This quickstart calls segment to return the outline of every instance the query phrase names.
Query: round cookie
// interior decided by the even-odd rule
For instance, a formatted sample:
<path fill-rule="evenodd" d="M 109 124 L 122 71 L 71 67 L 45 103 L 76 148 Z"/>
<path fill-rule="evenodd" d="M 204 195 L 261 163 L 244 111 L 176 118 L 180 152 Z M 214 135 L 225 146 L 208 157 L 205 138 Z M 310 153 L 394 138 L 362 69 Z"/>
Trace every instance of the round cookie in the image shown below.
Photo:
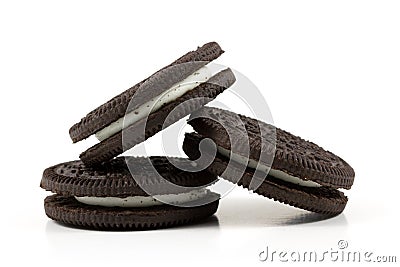
<path fill-rule="evenodd" d="M 342 212 L 347 202 L 347 197 L 341 192 L 335 189 L 340 188 L 350 189 L 354 180 L 354 170 L 343 159 L 311 142 L 305 140 L 266 123 L 228 111 L 215 108 L 204 107 L 191 115 L 188 122 L 200 134 L 187 134 L 183 146 L 185 153 L 194 160 L 200 156 L 198 149 L 199 143 L 203 138 L 211 138 L 217 146 L 217 155 L 213 162 L 207 169 L 213 173 L 231 181 L 237 181 L 245 187 L 249 188 L 251 179 L 257 171 L 268 173 L 267 177 L 255 191 L 260 194 L 300 208 L 327 214 L 337 214 Z M 228 165 L 230 159 L 237 162 L 239 167 L 244 165 L 247 167 L 242 176 L 235 168 L 235 163 L 230 170 L 224 172 Z M 244 140 L 248 140 L 249 147 L 244 146 Z"/>
<path fill-rule="evenodd" d="M 73 161 L 59 164 L 45 169 L 40 185 L 43 189 L 57 193 L 46 198 L 44 202 L 45 212 L 49 218 L 64 223 L 87 228 L 103 230 L 140 230 L 161 228 L 190 223 L 209 217 L 216 212 L 219 200 L 219 195 L 207 190 L 206 186 L 216 182 L 216 176 L 205 171 L 197 172 L 188 172 L 180 170 L 168 161 L 173 161 L 190 167 L 191 163 L 188 159 L 157 157 L 118 157 L 98 167 L 94 168 L 85 166 L 81 161 Z M 151 184 L 157 195 L 167 197 L 173 203 L 186 205 L 184 207 L 166 204 L 147 194 L 140 186 Z M 165 186 L 165 181 L 186 187 L 172 190 Z M 156 171 L 166 181 L 157 179 Z M 132 167 L 128 169 L 126 162 Z"/>
<path fill-rule="evenodd" d="M 207 68 L 206 64 L 217 58 L 224 52 L 216 42 L 210 42 L 197 49 L 186 54 L 142 81 L 90 112 L 79 122 L 71 127 L 69 133 L 74 143 L 87 138 L 92 135 L 96 135 L 100 142 L 82 153 L 79 158 L 88 165 L 96 165 L 109 160 L 150 137 L 162 129 L 162 125 L 166 127 L 170 125 L 209 102 L 235 82 L 235 78 L 232 71 L 227 69 L 211 77 L 211 72 Z M 169 119 L 168 124 L 163 121 L 169 112 L 184 102 L 191 99 L 198 99 L 180 107 Z M 135 134 L 129 141 L 122 143 L 122 128 Z M 166 102 L 157 106 L 158 101 Z M 143 114 L 149 113 L 148 120 Z M 123 121 L 128 116 L 131 120 Z"/>

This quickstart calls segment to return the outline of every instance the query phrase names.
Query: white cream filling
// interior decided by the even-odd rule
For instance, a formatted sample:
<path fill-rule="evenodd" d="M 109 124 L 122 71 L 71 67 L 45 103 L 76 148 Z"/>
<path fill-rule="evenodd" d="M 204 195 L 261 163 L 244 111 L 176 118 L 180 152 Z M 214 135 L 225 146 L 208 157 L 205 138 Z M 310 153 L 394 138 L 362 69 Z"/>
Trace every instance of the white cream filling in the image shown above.
<path fill-rule="evenodd" d="M 98 131 L 95 135 L 98 140 L 102 141 L 115 134 L 127 127 L 144 118 L 149 114 L 156 111 L 162 107 L 162 106 L 175 100 L 196 87 L 200 84 L 207 81 L 211 76 L 211 70 L 206 66 L 204 66 L 183 80 L 175 84 L 170 88 L 159 95 L 144 103 L 134 110 L 125 115 L 124 117 L 120 118 L 104 128 Z"/>
<path fill-rule="evenodd" d="M 321 185 L 313 181 L 308 180 L 304 180 L 300 178 L 290 175 L 282 171 L 273 169 L 267 166 L 262 164 L 255 160 L 247 158 L 238 154 L 230 152 L 231 151 L 217 145 L 217 151 L 222 155 L 228 158 L 230 158 L 234 161 L 250 168 L 262 171 L 273 177 L 290 183 L 297 184 L 301 186 L 310 187 L 320 187 Z"/>
<path fill-rule="evenodd" d="M 203 188 L 190 191 L 186 193 L 172 194 L 159 195 L 151 196 L 131 196 L 123 198 L 115 197 L 88 197 L 90 196 L 79 197 L 75 196 L 75 199 L 80 202 L 89 205 L 94 205 L 108 207 L 118 207 L 135 208 L 155 206 L 164 204 L 164 202 L 177 205 L 200 199 L 204 197 L 212 191 Z"/>

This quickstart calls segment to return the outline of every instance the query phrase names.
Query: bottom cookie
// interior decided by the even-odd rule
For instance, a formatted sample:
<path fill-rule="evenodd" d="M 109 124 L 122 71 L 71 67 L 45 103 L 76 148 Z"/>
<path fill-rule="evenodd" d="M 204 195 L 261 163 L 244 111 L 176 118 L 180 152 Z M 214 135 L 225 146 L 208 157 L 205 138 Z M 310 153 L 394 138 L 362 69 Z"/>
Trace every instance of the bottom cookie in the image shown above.
<path fill-rule="evenodd" d="M 100 230 L 113 230 L 117 231 L 136 230 L 144 230 L 166 228 L 193 223 L 206 218 L 214 214 L 217 210 L 219 202 L 218 200 L 212 202 L 205 205 L 192 207 L 180 207 L 169 205 L 162 205 L 143 208 L 106 207 L 87 205 L 77 201 L 74 197 L 67 197 L 56 194 L 51 196 L 46 197 L 44 201 L 44 206 L 47 217 L 59 222 L 84 228 Z"/>

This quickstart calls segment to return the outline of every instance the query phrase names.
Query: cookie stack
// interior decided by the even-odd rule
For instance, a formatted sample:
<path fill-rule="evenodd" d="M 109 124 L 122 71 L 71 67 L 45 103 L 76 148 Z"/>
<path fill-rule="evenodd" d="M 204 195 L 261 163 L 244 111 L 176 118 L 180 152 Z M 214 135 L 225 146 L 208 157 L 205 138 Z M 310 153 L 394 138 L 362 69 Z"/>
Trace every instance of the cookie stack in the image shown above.
<path fill-rule="evenodd" d="M 344 160 L 314 144 L 266 123 L 224 110 L 204 106 L 235 83 L 235 74 L 228 68 L 215 72 L 207 65 L 224 52 L 216 42 L 210 42 L 186 54 L 142 81 L 90 112 L 70 129 L 69 134 L 74 143 L 95 135 L 99 142 L 80 154 L 80 160 L 63 163 L 48 168 L 44 171 L 40 186 L 54 194 L 44 200 L 45 213 L 49 218 L 65 224 L 86 228 L 104 230 L 140 230 L 162 228 L 191 223 L 207 218 L 217 211 L 220 196 L 207 188 L 220 178 L 239 184 L 259 194 L 302 209 L 325 214 L 336 215 L 342 212 L 348 199 L 338 188 L 350 189 L 354 179 L 354 171 Z M 197 133 L 186 133 L 183 148 L 189 158 L 153 157 L 123 157 L 119 155 L 190 114 L 189 122 Z M 205 170 L 192 169 L 201 156 L 212 156 Z M 203 140 L 214 143 L 206 146 L 205 153 L 199 149 Z"/>

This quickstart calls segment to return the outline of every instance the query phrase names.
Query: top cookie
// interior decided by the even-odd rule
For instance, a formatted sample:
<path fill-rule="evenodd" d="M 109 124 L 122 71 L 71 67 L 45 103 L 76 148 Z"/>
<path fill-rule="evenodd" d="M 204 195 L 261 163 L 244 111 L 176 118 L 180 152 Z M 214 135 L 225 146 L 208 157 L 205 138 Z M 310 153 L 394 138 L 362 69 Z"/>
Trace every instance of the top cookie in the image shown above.
<path fill-rule="evenodd" d="M 304 180 L 308 180 L 313 181 L 321 185 L 336 188 L 343 188 L 350 189 L 353 183 L 355 174 L 351 166 L 342 159 L 334 154 L 309 141 L 303 139 L 288 132 L 261 121 L 221 109 L 204 107 L 191 115 L 188 123 L 202 136 L 210 138 L 215 142 L 217 146 L 237 154 L 246 156 L 262 164 L 269 165 L 272 169 L 281 171 Z M 245 146 L 247 138 L 249 146 Z M 273 159 L 272 164 L 269 159 Z M 274 155 L 270 155 L 273 151 Z"/>
<path fill-rule="evenodd" d="M 211 42 L 200 47 L 195 51 L 189 52 L 144 80 L 118 95 L 89 113 L 77 123 L 70 128 L 69 133 L 71 138 L 74 143 L 84 139 L 104 128 L 106 126 L 124 116 L 127 111 L 128 106 L 132 108 L 145 102 L 157 95 L 165 89 L 186 77 L 197 70 L 204 66 L 209 62 L 217 58 L 224 52 L 216 42 Z M 152 89 L 145 92 L 147 94 L 141 94 L 136 103 L 130 104 L 132 98 L 143 85 Z M 178 66 L 171 70 L 170 66 Z"/>

